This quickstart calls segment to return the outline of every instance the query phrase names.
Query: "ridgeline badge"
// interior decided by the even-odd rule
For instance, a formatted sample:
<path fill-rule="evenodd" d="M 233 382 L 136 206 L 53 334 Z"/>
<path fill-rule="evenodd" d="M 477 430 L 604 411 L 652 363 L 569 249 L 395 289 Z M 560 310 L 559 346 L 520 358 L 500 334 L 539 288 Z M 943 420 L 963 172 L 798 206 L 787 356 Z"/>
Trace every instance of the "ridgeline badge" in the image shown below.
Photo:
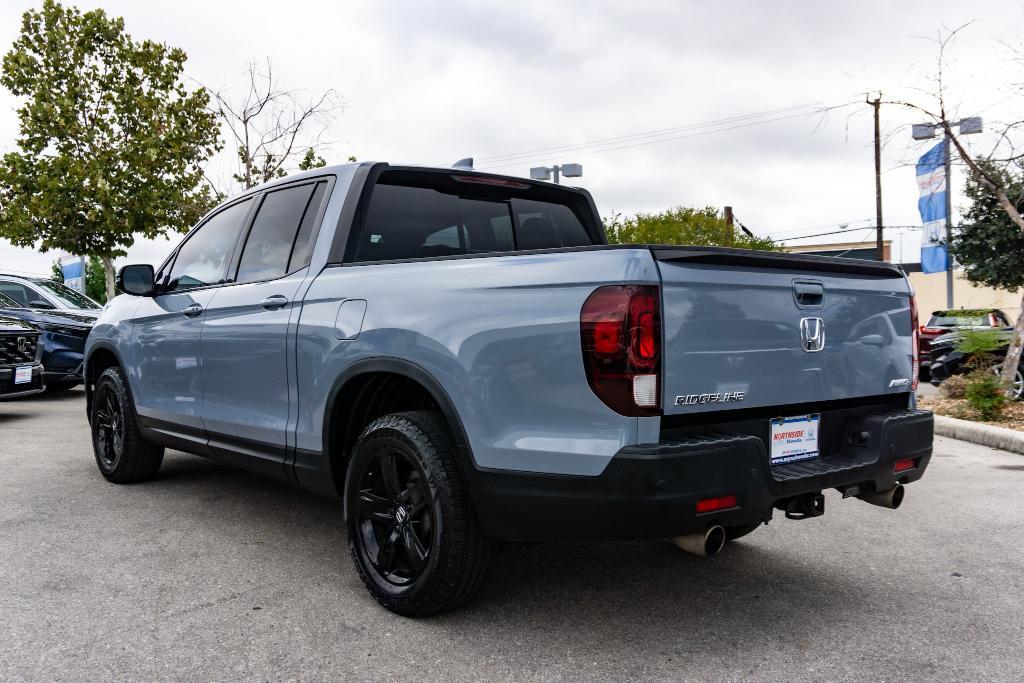
<path fill-rule="evenodd" d="M 676 406 L 716 403 L 739 402 L 745 399 L 745 391 L 735 391 L 733 392 L 721 392 L 701 394 L 677 395 L 674 402 Z"/>

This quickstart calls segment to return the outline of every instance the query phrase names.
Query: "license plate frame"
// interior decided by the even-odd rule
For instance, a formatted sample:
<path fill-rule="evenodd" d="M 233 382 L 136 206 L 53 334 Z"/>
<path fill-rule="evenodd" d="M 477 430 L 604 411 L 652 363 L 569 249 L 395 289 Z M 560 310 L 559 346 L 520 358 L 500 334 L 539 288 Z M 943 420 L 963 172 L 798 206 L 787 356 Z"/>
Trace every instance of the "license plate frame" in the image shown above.
<path fill-rule="evenodd" d="M 33 368 L 30 366 L 21 366 L 15 368 L 14 375 L 14 384 L 16 385 L 32 383 L 32 372 Z"/>
<path fill-rule="evenodd" d="M 814 459 L 820 456 L 820 435 L 821 417 L 820 413 L 771 418 L 769 432 L 770 443 L 769 448 L 770 465 L 774 466 Z"/>

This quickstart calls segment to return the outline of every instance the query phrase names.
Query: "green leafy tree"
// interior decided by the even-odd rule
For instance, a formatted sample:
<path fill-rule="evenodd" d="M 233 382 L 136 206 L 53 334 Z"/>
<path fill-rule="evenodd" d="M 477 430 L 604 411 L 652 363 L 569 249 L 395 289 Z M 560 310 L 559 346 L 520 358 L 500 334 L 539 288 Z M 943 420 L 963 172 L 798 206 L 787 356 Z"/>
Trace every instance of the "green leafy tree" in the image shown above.
<path fill-rule="evenodd" d="M 99 10 L 84 12 L 46 0 L 40 10 L 29 10 L 23 15 L 20 34 L 3 60 L 0 82 L 20 100 L 17 149 L 0 158 L 0 235 L 18 246 L 60 250 L 100 258 L 104 268 L 106 294 L 113 295 L 113 258 L 124 254 L 138 236 L 153 238 L 187 229 L 212 205 L 213 195 L 203 184 L 202 166 L 218 149 L 219 124 L 205 89 L 188 90 L 182 78 L 186 55 L 183 50 L 147 40 L 138 43 L 126 33 L 123 20 Z"/>
<path fill-rule="evenodd" d="M 970 205 L 959 228 L 954 234 L 950 251 L 963 268 L 969 281 L 1014 292 L 1024 287 L 1024 228 L 1021 224 L 1021 212 L 1024 208 L 1024 179 L 1020 171 L 983 159 L 974 159 L 968 166 L 970 171 L 965 189 Z M 1021 353 L 1024 346 L 1024 296 L 1022 301 L 1001 374 L 1002 383 L 1008 387 L 1021 361 Z"/>
<path fill-rule="evenodd" d="M 697 208 L 679 206 L 657 213 L 639 213 L 633 216 L 623 218 L 619 213 L 605 220 L 605 228 L 610 244 L 659 244 L 732 247 L 765 250 L 777 250 L 772 239 L 748 235 L 729 223 L 713 207 Z"/>
<path fill-rule="evenodd" d="M 102 262 L 97 256 L 90 256 L 86 264 L 85 294 L 94 300 L 101 304 L 105 304 L 109 297 L 106 288 L 106 272 Z"/>
<path fill-rule="evenodd" d="M 63 271 L 60 261 L 54 261 L 52 265 L 51 271 L 52 275 L 51 274 L 52 279 L 58 282 L 63 283 L 65 282 Z"/>
<path fill-rule="evenodd" d="M 326 160 L 318 155 L 311 146 L 298 164 L 298 170 L 303 171 L 309 170 L 326 166 L 327 164 Z"/>
<path fill-rule="evenodd" d="M 988 185 L 981 182 L 977 175 L 972 173 L 968 176 L 965 191 L 970 204 L 952 241 L 951 251 L 970 281 L 992 287 L 1015 291 L 1024 286 L 1024 232 L 1011 219 L 1003 207 L 1000 200 Z M 1024 210 L 1024 184 L 1020 176 L 1015 176 L 984 161 L 978 161 L 988 167 L 988 172 L 998 177 L 1019 210 Z"/>

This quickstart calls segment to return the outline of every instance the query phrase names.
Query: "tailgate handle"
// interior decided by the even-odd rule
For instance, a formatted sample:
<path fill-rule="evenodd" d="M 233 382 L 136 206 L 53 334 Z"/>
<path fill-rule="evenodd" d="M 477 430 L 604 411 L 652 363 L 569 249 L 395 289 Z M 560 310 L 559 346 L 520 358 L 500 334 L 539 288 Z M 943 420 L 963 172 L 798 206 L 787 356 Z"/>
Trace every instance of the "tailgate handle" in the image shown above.
<path fill-rule="evenodd" d="M 817 282 L 802 282 L 798 281 L 793 284 L 797 304 L 801 306 L 822 306 L 824 297 L 824 288 L 822 284 Z"/>

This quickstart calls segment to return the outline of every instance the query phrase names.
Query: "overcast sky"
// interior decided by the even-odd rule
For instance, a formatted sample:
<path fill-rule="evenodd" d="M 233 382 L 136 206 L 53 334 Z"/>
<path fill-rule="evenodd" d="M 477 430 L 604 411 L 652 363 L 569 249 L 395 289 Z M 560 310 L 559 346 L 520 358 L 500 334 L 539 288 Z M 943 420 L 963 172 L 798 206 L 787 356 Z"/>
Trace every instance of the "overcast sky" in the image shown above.
<path fill-rule="evenodd" d="M 931 40 L 939 31 L 971 22 L 953 47 L 947 94 L 963 115 L 983 115 L 990 129 L 1023 107 L 1010 84 L 1024 82 L 1024 73 L 1012 59 L 1024 21 L 1021 2 L 934 0 L 927 2 L 528 2 L 273 2 L 95 2 L 79 4 L 123 16 L 134 39 L 149 38 L 185 49 L 188 76 L 213 88 L 242 88 L 247 61 L 270 57 L 283 86 L 314 94 L 333 88 L 346 103 L 327 135 L 334 143 L 326 158 L 339 163 L 352 153 L 360 159 L 448 166 L 461 157 L 485 158 L 577 145 L 504 161 L 478 162 L 479 168 L 526 176 L 531 165 L 582 162 L 585 176 L 573 182 L 591 189 L 601 213 L 655 211 L 676 205 L 734 205 L 737 217 L 754 232 L 780 237 L 826 232 L 848 223 L 849 234 L 809 240 L 813 242 L 870 239 L 875 214 L 870 107 L 863 103 L 865 91 L 882 90 L 887 98 L 923 97 L 916 89 L 930 90 L 937 49 Z M 883 107 L 883 189 L 886 224 L 919 225 L 913 162 L 929 145 L 910 140 L 909 124 L 919 117 L 894 105 Z M 0 244 L 0 270 L 45 273 L 55 256 Z M 0 45 L 5 51 L 17 34 L 21 13 L 37 3 L 6 0 L 0 5 Z M 13 149 L 17 133 L 14 97 L 0 89 L 0 152 Z M 139 242 L 130 252 L 128 260 L 158 262 L 170 250 L 170 242 Z M 915 261 L 919 231 L 894 230 L 896 260 Z M 760 115 L 702 128 L 685 127 L 751 114 Z M 825 115 L 808 113 L 814 104 L 837 107 Z M 225 157 L 211 171 L 224 177 L 230 173 Z M 981 150 L 989 140 L 975 135 L 970 140 Z M 679 129 L 642 138 L 640 133 Z M 595 147 L 584 142 L 620 140 Z"/>

